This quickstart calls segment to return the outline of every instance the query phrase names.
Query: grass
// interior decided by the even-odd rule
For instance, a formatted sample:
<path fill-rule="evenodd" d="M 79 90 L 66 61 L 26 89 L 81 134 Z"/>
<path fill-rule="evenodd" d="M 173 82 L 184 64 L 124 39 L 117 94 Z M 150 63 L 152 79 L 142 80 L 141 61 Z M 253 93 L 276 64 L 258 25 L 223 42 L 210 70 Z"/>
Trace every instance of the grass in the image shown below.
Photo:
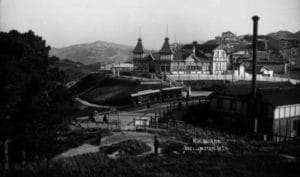
<path fill-rule="evenodd" d="M 82 98 L 92 103 L 107 105 L 114 106 L 118 106 L 131 105 L 131 99 L 130 94 L 135 93 L 142 90 L 155 89 L 159 89 L 165 86 L 155 84 L 153 85 L 139 85 L 137 81 L 133 80 L 117 78 L 112 78 L 107 76 L 103 74 L 98 73 L 96 74 L 91 74 L 84 78 L 72 87 L 71 90 L 75 91 Z"/>
<path fill-rule="evenodd" d="M 122 142 L 108 146 L 104 146 L 100 148 L 100 152 L 102 152 L 105 154 L 113 154 L 114 152 L 118 152 L 122 155 L 137 155 L 150 151 L 151 149 L 147 144 L 141 141 L 131 139 L 131 140 L 122 141 Z"/>
<path fill-rule="evenodd" d="M 6 173 L 4 176 L 11 176 L 16 175 L 21 177 L 24 176 L 45 176 L 45 174 L 50 177 L 54 176 L 75 177 L 89 176 L 114 177 L 122 176 L 139 177 L 154 177 L 158 176 L 175 177 L 193 177 L 197 176 L 208 177 L 220 176 L 225 177 L 251 177 L 255 176 L 272 177 L 294 177 L 299 176 L 300 172 L 299 166 L 300 162 L 288 163 L 284 162 L 279 156 L 268 153 L 261 153 L 241 155 L 210 153 L 186 155 L 173 155 L 173 154 L 161 156 L 150 155 L 145 157 L 126 156 L 116 159 L 111 159 L 100 153 L 95 154 L 88 154 L 74 157 L 55 162 L 49 169 L 43 168 L 35 171 L 28 169 Z"/>
<path fill-rule="evenodd" d="M 272 177 L 295 177 L 300 175 L 299 161 L 293 162 L 288 162 L 279 154 L 283 154 L 295 155 L 299 160 L 299 146 L 287 144 L 283 146 L 270 142 L 246 141 L 238 138 L 223 141 L 229 147 L 229 151 L 222 152 L 218 152 L 182 153 L 182 144 L 168 141 L 161 143 L 162 153 L 165 155 L 158 155 L 150 154 L 144 157 L 138 157 L 137 155 L 149 150 L 146 145 L 134 140 L 124 141 L 111 146 L 110 149 L 103 149 L 98 153 L 87 154 L 53 161 L 48 169 L 42 162 L 38 165 L 27 164 L 26 168 L 20 168 L 6 172 L 2 171 L 2 176 L 7 177 L 19 176 L 21 177 L 46 176 L 50 177 L 61 176 L 68 177 L 95 176 L 108 177 L 117 176 L 144 177 L 157 176 L 192 177 L 196 176 L 209 177 L 219 176 L 224 177 L 251 177 L 255 176 Z M 92 129 L 86 132 L 75 132 L 65 135 L 72 141 L 81 143 L 94 137 L 96 130 Z M 120 157 L 116 159 L 109 158 L 106 154 L 111 154 L 117 150 L 125 151 Z"/>

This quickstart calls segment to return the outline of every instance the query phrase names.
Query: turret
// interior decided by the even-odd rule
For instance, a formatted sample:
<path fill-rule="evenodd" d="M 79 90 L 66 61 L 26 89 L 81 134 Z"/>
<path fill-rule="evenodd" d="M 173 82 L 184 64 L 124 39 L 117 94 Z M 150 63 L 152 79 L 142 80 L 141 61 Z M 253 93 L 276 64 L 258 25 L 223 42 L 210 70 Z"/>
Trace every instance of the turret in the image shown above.
<path fill-rule="evenodd" d="M 174 53 L 171 48 L 169 43 L 169 39 L 170 38 L 166 37 L 163 45 L 160 51 L 159 52 L 160 56 L 160 60 L 173 60 L 173 53 Z"/>
<path fill-rule="evenodd" d="M 140 38 L 138 38 L 138 41 L 136 46 L 134 50 L 132 51 L 133 55 L 133 59 L 140 59 L 144 58 L 145 54 L 145 50 L 142 43 L 142 39 Z"/>

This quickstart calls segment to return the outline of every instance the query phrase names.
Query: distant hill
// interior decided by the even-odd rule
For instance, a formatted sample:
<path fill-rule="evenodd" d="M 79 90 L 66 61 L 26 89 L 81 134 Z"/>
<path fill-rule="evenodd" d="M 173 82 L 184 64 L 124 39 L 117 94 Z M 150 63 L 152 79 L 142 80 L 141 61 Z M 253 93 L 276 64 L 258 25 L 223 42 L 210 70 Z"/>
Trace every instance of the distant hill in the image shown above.
<path fill-rule="evenodd" d="M 300 31 L 299 31 L 294 34 L 295 36 L 298 40 L 299 42 L 300 40 Z"/>
<path fill-rule="evenodd" d="M 291 32 L 287 31 L 280 31 L 276 32 L 267 34 L 267 36 L 272 37 L 274 39 L 278 40 L 282 38 L 296 38 L 296 34 L 295 36 L 296 32 L 295 34 Z"/>
<path fill-rule="evenodd" d="M 76 62 L 80 62 L 87 65 L 90 64 L 98 63 L 103 62 L 107 63 L 120 62 L 128 61 L 131 57 L 131 52 L 134 48 L 131 46 L 124 45 L 118 44 L 102 41 L 98 41 L 93 43 L 72 45 L 67 47 L 61 48 L 52 48 L 50 52 L 51 57 L 53 55 L 58 57 L 61 59 L 68 59 Z"/>
<path fill-rule="evenodd" d="M 92 65 L 85 65 L 79 62 L 75 62 L 67 59 L 63 60 L 60 60 L 57 64 L 60 69 L 64 71 L 67 76 L 67 82 L 74 81 L 78 81 L 84 77 L 92 73 L 97 71 L 98 68 L 99 70 L 99 65 L 95 66 L 91 64 Z"/>

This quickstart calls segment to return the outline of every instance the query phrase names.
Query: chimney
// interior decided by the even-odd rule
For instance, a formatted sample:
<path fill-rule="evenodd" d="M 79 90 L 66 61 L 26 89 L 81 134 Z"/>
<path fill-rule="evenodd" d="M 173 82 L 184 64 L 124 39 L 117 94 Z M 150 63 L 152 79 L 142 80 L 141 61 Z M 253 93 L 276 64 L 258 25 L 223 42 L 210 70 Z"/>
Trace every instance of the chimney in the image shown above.
<path fill-rule="evenodd" d="M 252 95 L 255 100 L 256 96 L 256 65 L 257 49 L 257 40 L 258 22 L 259 18 L 258 16 L 254 16 L 252 17 L 253 23 L 253 34 L 252 45 L 253 53 L 252 51 L 253 55 L 252 68 Z"/>
<path fill-rule="evenodd" d="M 197 41 L 193 41 L 193 52 L 196 56 L 197 43 Z"/>
<path fill-rule="evenodd" d="M 265 38 L 264 43 L 266 52 L 268 49 L 268 42 Z"/>

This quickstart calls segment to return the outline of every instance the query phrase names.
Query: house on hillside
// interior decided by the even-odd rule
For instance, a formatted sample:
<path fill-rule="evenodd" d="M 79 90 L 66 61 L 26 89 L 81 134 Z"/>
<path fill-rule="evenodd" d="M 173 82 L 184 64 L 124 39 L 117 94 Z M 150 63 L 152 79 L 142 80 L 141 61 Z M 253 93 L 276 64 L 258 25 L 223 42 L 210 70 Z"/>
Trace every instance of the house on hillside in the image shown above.
<path fill-rule="evenodd" d="M 268 76 L 272 76 L 275 74 L 283 74 L 287 73 L 287 70 L 288 64 L 283 62 L 274 62 L 276 61 L 270 62 L 265 62 L 259 61 L 261 62 L 257 62 L 257 66 L 256 70 L 258 73 L 256 74 L 260 74 Z M 239 66 L 244 68 L 245 72 L 252 74 L 252 61 L 248 60 L 244 60 L 242 64 Z"/>
<path fill-rule="evenodd" d="M 225 46 L 221 45 L 211 44 L 197 44 L 197 42 L 193 42 L 192 44 L 180 45 L 170 45 L 169 38 L 165 38 L 162 48 L 158 52 L 154 53 L 146 54 L 140 37 L 136 46 L 133 52 L 133 59 L 134 71 L 141 72 L 151 72 L 169 74 L 190 74 L 194 73 L 201 74 L 221 74 L 226 73 L 229 63 L 229 55 L 227 51 Z"/>
<path fill-rule="evenodd" d="M 280 38 L 279 43 L 279 48 L 280 50 L 284 50 L 294 48 L 298 48 L 300 47 L 300 43 L 299 40 L 298 40 L 295 38 Z"/>
<path fill-rule="evenodd" d="M 216 38 L 214 39 L 220 42 L 220 44 L 223 43 L 223 44 L 225 43 L 238 42 L 239 40 L 239 38 L 235 35 L 237 34 L 235 34 L 230 31 L 225 31 L 227 32 L 222 32 L 221 36 L 214 37 Z"/>
<path fill-rule="evenodd" d="M 118 64 L 112 64 L 111 70 L 115 70 L 117 72 L 123 72 L 121 71 L 126 72 L 133 71 L 133 64 L 129 63 L 120 63 Z"/>
<path fill-rule="evenodd" d="M 253 132 L 254 128 L 254 122 L 252 117 L 253 109 L 253 103 L 251 93 L 251 82 L 243 83 L 228 84 L 216 90 L 209 96 L 210 102 L 210 107 L 211 117 L 215 125 L 218 125 L 225 129 L 241 133 L 249 132 Z M 281 88 L 292 89 L 296 87 L 287 82 L 281 82 L 279 83 L 257 83 L 257 90 L 266 89 L 276 89 Z M 266 119 L 265 118 L 265 113 L 262 111 L 266 111 L 265 107 L 267 107 L 270 105 L 263 104 L 266 102 L 260 101 L 257 115 L 263 115 L 259 120 L 258 125 L 266 124 L 259 121 Z M 273 132 L 272 126 L 270 122 L 269 122 L 268 126 L 259 127 L 259 132 L 265 133 L 272 134 Z M 289 99 L 287 98 L 280 98 L 283 99 Z M 265 100 L 264 98 L 259 100 Z M 269 126 L 269 129 L 265 128 Z"/>

